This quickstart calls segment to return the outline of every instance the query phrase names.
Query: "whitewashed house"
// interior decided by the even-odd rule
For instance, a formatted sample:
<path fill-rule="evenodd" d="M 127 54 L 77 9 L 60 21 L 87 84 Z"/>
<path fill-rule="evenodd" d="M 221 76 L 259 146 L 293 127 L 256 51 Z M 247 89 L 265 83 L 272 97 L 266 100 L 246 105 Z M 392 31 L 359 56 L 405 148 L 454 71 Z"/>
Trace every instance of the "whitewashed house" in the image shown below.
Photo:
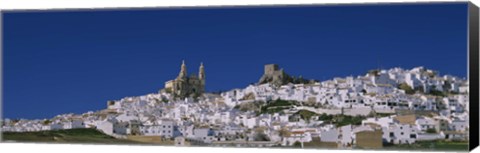
<path fill-rule="evenodd" d="M 418 131 L 415 126 L 408 124 L 393 124 L 386 127 L 382 127 L 383 135 L 382 137 L 386 142 L 394 144 L 411 144 L 416 142 L 417 136 Z"/>

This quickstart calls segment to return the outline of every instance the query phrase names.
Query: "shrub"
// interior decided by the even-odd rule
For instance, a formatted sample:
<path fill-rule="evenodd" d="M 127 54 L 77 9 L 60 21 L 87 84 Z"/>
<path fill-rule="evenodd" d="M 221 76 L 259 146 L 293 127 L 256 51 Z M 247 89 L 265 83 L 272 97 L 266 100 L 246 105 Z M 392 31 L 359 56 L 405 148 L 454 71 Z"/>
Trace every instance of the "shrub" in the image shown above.
<path fill-rule="evenodd" d="M 398 88 L 404 90 L 406 94 L 414 94 L 415 92 L 415 90 L 411 89 L 413 88 L 408 85 L 409 84 L 404 83 L 400 83 L 402 84 L 399 84 Z"/>
<path fill-rule="evenodd" d="M 301 147 L 301 142 L 297 141 L 296 140 L 293 144 L 293 147 Z"/>
<path fill-rule="evenodd" d="M 368 73 L 369 75 L 378 76 L 379 76 L 380 70 L 379 69 L 375 69 L 373 70 L 369 70 Z"/>
<path fill-rule="evenodd" d="M 308 119 L 309 121 L 311 117 L 317 115 L 316 113 L 306 110 L 301 110 L 297 112 L 301 117 L 303 119 L 308 121 Z"/>
<path fill-rule="evenodd" d="M 428 133 L 437 133 L 436 129 L 432 128 L 430 128 L 425 131 Z"/>
<path fill-rule="evenodd" d="M 438 90 L 433 89 L 429 91 L 429 94 L 436 96 L 441 96 L 442 97 L 446 96 L 444 92 L 443 94 L 443 92 Z"/>

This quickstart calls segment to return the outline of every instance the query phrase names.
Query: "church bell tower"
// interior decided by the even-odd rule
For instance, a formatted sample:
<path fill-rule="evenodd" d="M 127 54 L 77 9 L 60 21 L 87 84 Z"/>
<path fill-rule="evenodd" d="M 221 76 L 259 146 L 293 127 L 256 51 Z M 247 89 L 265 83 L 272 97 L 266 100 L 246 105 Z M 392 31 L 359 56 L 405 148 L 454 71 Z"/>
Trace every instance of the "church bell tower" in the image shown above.
<path fill-rule="evenodd" d="M 201 87 L 199 87 L 203 90 L 201 91 L 203 92 L 205 88 L 205 74 L 203 62 L 200 64 L 200 65 L 198 77 L 200 81 L 201 85 L 200 83 Z"/>
<path fill-rule="evenodd" d="M 184 60 L 182 60 L 181 70 L 178 76 L 179 79 L 185 79 L 187 76 L 187 70 L 186 65 Z"/>

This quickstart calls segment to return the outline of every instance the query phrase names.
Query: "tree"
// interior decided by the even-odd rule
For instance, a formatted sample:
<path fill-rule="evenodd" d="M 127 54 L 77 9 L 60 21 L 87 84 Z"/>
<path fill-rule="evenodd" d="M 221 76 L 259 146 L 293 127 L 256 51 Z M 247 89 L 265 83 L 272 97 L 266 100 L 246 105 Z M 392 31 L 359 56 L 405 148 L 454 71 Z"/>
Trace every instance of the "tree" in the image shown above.
<path fill-rule="evenodd" d="M 319 116 L 319 120 L 324 121 L 329 121 L 333 119 L 333 116 L 331 115 L 325 114 L 327 113 L 323 113 Z"/>
<path fill-rule="evenodd" d="M 429 94 L 436 96 L 444 97 L 447 95 L 441 91 L 435 89 L 431 89 L 429 92 Z"/>
<path fill-rule="evenodd" d="M 426 75 L 431 78 L 434 78 L 437 74 L 439 72 L 433 71 L 429 72 L 426 72 Z"/>
<path fill-rule="evenodd" d="M 301 110 L 297 112 L 303 120 L 307 121 L 308 122 L 311 118 L 313 116 L 317 115 L 316 113 L 306 110 Z"/>
<path fill-rule="evenodd" d="M 360 91 L 364 94 L 366 94 L 368 92 L 364 89 L 363 89 Z"/>
<path fill-rule="evenodd" d="M 378 76 L 379 76 L 380 70 L 379 69 L 375 69 L 373 70 L 369 70 L 368 73 L 369 75 Z"/>
<path fill-rule="evenodd" d="M 51 123 L 51 121 L 47 119 L 46 118 L 43 122 L 44 125 L 47 125 Z"/>
<path fill-rule="evenodd" d="M 409 84 L 404 83 L 400 83 L 402 84 L 399 84 L 398 88 L 404 90 L 406 94 L 414 94 L 415 92 L 415 90 L 411 89 L 413 88 L 408 85 Z"/>
<path fill-rule="evenodd" d="M 261 132 L 256 132 L 255 137 L 254 135 L 254 140 L 257 141 L 270 141 L 270 139 L 263 131 Z"/>
<path fill-rule="evenodd" d="M 161 99 L 162 102 L 166 103 L 170 102 L 169 101 L 167 98 L 163 97 Z"/>
<path fill-rule="evenodd" d="M 298 148 L 302 147 L 301 142 L 297 141 L 296 141 L 293 143 L 293 147 L 298 147 Z"/>
<path fill-rule="evenodd" d="M 434 128 L 430 128 L 425 131 L 428 133 L 437 133 L 436 129 Z"/>

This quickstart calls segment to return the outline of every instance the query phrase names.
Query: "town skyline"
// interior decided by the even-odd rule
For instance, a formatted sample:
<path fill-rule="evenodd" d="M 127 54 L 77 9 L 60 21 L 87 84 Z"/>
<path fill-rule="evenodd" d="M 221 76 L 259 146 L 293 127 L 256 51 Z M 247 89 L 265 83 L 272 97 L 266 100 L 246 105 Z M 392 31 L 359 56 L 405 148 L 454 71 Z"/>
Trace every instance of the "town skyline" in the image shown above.
<path fill-rule="evenodd" d="M 469 139 L 469 81 L 450 75 L 440 75 L 434 70 L 418 67 L 410 69 L 394 68 L 386 70 L 373 70 L 362 76 L 336 77 L 330 80 L 320 81 L 312 81 L 289 75 L 288 71 L 275 64 L 264 65 L 264 73 L 258 83 L 215 94 L 205 93 L 203 89 L 205 85 L 205 76 L 203 63 L 199 69 L 198 78 L 195 74 L 188 76 L 185 62 L 182 62 L 179 74 L 175 79 L 165 82 L 165 88 L 158 92 L 137 96 L 130 96 L 115 100 L 109 100 L 103 110 L 85 112 L 81 114 L 60 114 L 50 119 L 27 120 L 23 119 L 6 119 L 1 122 L 6 141 L 39 141 L 38 138 L 20 138 L 15 135 L 37 135 L 52 142 L 65 141 L 64 138 L 53 136 L 53 140 L 48 139 L 54 133 L 65 133 L 60 137 L 72 137 L 77 139 L 67 138 L 67 142 L 76 142 L 86 138 L 87 134 L 98 137 L 105 137 L 94 141 L 112 143 L 121 142 L 185 146 L 202 146 L 223 147 L 227 146 L 246 147 L 280 147 L 362 149 L 393 149 L 397 147 L 423 150 L 427 149 L 442 150 L 462 150 L 467 149 Z M 430 144 L 440 145 L 439 143 L 447 147 L 433 147 Z M 86 133 L 75 136 L 67 136 L 73 133 Z M 449 148 L 453 143 L 456 147 Z"/>
<path fill-rule="evenodd" d="M 420 68 L 424 68 L 426 70 L 430 70 L 437 73 L 436 75 L 443 76 L 459 77 L 452 75 L 448 74 L 444 74 L 438 73 L 438 71 L 430 69 L 428 69 L 428 67 L 421 66 L 417 66 L 415 67 L 409 68 L 397 67 L 387 68 L 389 69 L 376 68 L 367 70 L 362 74 L 354 75 L 338 76 L 323 80 L 321 80 L 314 78 L 303 77 L 302 75 L 292 75 L 292 77 L 301 77 L 305 79 L 319 81 L 316 83 L 321 83 L 325 81 L 331 81 L 335 79 L 354 77 L 352 78 L 359 77 L 368 76 L 369 72 L 370 71 L 374 70 L 378 70 L 379 72 L 383 71 L 396 70 L 394 69 L 411 70 Z M 42 118 L 24 118 L 26 117 L 11 118 L 3 116 L 3 118 L 10 119 L 32 119 L 36 120 L 41 119 L 47 119 L 52 118 L 59 115 L 76 114 L 80 114 L 92 111 L 98 111 L 103 109 L 103 108 L 98 110 L 92 109 L 87 111 L 79 112 L 68 112 L 56 114 L 53 116 L 49 116 Z M 255 81 L 259 81 L 257 80 L 245 85 L 240 87 L 236 87 L 228 89 L 215 91 L 205 91 L 205 93 L 212 93 L 219 94 L 228 92 L 234 90 L 239 89 L 246 88 L 253 85 L 261 85 L 261 83 Z M 125 98 L 131 97 L 135 97 L 148 94 L 154 94 L 158 92 L 163 92 L 165 91 L 161 91 L 165 89 L 162 85 L 158 90 L 141 94 L 137 95 L 126 95 L 122 97 L 115 99 L 110 99 L 106 101 L 113 101 Z M 187 70 L 188 72 L 188 76 L 197 74 L 198 72 L 192 72 Z M 185 60 L 182 60 L 182 64 L 186 64 Z M 201 66 L 205 62 L 200 62 Z M 283 67 L 282 66 L 281 70 L 285 71 Z M 459 78 L 466 79 L 465 77 L 461 77 Z M 168 80 L 163 81 L 166 82 L 170 80 Z M 286 73 L 287 75 L 290 73 Z M 260 74 L 258 78 L 260 78 Z M 271 64 L 266 64 L 269 65 Z"/>

